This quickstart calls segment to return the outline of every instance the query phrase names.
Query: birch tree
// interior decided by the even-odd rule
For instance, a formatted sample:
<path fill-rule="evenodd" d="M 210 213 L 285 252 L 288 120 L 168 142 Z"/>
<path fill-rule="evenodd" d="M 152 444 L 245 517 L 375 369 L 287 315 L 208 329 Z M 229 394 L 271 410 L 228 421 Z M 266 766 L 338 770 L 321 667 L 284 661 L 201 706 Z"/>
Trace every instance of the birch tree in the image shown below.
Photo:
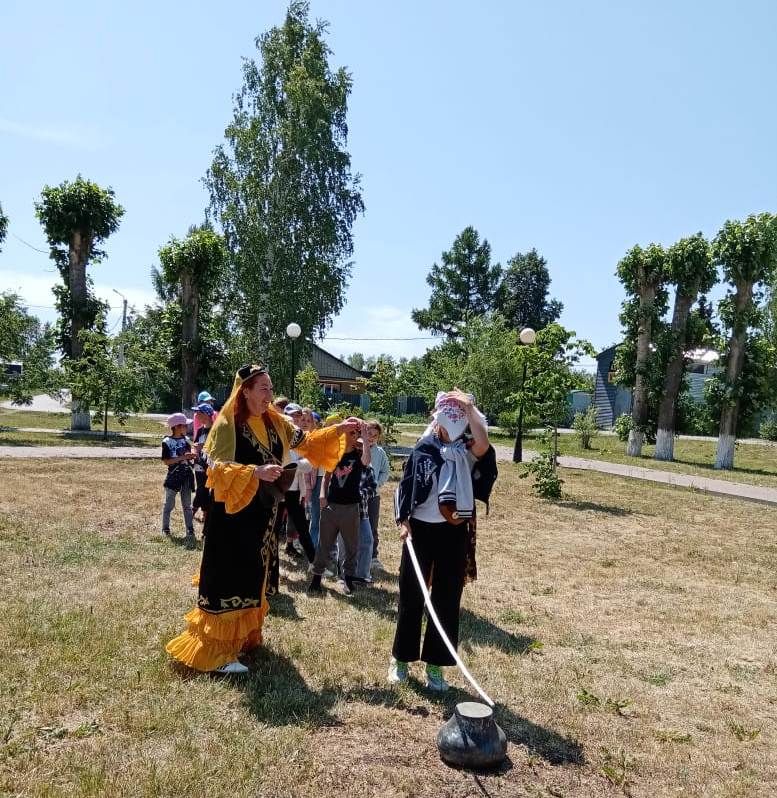
<path fill-rule="evenodd" d="M 274 376 L 280 384 L 290 376 L 284 328 L 293 321 L 301 325 L 305 338 L 322 334 L 343 306 L 351 266 L 353 221 L 363 209 L 359 175 L 351 172 L 351 159 L 347 149 L 347 106 L 353 80 L 345 68 L 330 67 L 330 50 L 326 42 L 326 22 L 309 22 L 309 3 L 295 0 L 290 4 L 283 24 L 256 38 L 258 60 L 246 59 L 243 64 L 243 86 L 234 99 L 234 115 L 225 132 L 225 143 L 217 147 L 205 181 L 210 193 L 209 214 L 222 228 L 229 251 L 236 322 L 245 336 L 247 354 L 272 362 Z"/>

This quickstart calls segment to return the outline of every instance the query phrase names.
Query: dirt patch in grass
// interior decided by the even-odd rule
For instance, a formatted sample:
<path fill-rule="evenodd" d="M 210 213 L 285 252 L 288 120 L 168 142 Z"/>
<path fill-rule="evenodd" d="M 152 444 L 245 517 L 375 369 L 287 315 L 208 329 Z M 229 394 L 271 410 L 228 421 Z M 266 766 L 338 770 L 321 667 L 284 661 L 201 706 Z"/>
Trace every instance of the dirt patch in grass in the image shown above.
<path fill-rule="evenodd" d="M 478 679 L 498 703 L 497 718 L 509 737 L 509 761 L 496 773 L 476 774 L 446 768 L 437 755 L 434 737 L 457 701 L 469 696 L 463 678 L 451 672 L 452 692 L 437 698 L 423 689 L 418 666 L 408 686 L 394 690 L 385 681 L 396 610 L 396 572 L 400 552 L 385 495 L 381 557 L 389 571 L 349 602 L 330 591 L 322 601 L 305 596 L 306 572 L 294 562 L 283 561 L 282 594 L 272 600 L 264 648 L 253 658 L 251 678 L 237 682 L 181 672 L 170 666 L 162 645 L 178 631 L 196 596 L 189 583 L 200 557 L 158 534 L 163 468 L 154 462 L 57 460 L 0 463 L 0 582 L 5 600 L 0 635 L 0 794 L 33 796 L 360 796 L 751 796 L 777 793 L 776 737 L 777 651 L 772 623 L 777 612 L 777 523 L 772 512 L 756 505 L 590 473 L 565 473 L 567 497 L 555 504 L 538 501 L 512 465 L 503 464 L 488 517 L 480 519 L 479 581 L 465 589 L 461 651 Z M 179 511 L 173 520 L 183 534 Z"/>

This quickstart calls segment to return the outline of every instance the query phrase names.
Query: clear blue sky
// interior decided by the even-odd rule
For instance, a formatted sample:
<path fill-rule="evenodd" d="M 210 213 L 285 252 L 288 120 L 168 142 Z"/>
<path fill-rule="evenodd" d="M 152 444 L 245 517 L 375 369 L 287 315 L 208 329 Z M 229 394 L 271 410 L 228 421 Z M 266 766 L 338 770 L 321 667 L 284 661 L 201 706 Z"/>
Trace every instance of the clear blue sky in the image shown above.
<path fill-rule="evenodd" d="M 355 226 L 355 267 L 346 309 L 335 322 L 331 336 L 419 336 L 408 315 L 429 298 L 424 276 L 462 228 L 471 223 L 490 241 L 495 260 L 504 263 L 513 253 L 535 247 L 549 260 L 553 294 L 566 305 L 561 321 L 601 348 L 619 339 L 618 308 L 623 295 L 613 273 L 618 260 L 633 243 L 670 242 L 700 229 L 711 237 L 725 219 L 777 208 L 777 4 L 769 0 L 658 2 L 470 2 L 396 0 L 390 3 L 315 0 L 311 14 L 329 21 L 334 64 L 347 66 L 355 79 L 349 114 L 352 165 L 362 174 L 366 213 Z M 5 0 L 0 11 L 0 201 L 10 218 L 10 233 L 0 257 L 0 289 L 17 289 L 32 305 L 52 305 L 53 264 L 13 236 L 45 250 L 45 241 L 32 209 L 43 185 L 82 175 L 114 189 L 127 212 L 119 232 L 108 241 L 109 259 L 92 271 L 98 292 L 120 305 L 114 287 L 139 306 L 153 297 L 148 275 L 160 245 L 201 219 L 208 198 L 200 182 L 231 113 L 231 96 L 240 86 L 240 58 L 254 55 L 253 36 L 282 21 L 286 4 L 273 0 L 258 2 L 120 3 Z M 334 354 L 356 351 L 414 354 L 428 342 L 327 341 Z M 33 308 L 48 319 L 52 311 Z"/>

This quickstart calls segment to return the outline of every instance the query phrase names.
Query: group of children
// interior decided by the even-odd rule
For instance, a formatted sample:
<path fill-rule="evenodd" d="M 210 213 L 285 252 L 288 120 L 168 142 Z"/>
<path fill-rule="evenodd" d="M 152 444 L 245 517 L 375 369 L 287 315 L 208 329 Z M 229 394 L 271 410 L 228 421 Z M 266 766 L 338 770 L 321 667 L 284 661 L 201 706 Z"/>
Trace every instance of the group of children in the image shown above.
<path fill-rule="evenodd" d="M 295 558 L 307 558 L 312 576 L 308 589 L 309 595 L 322 595 L 322 576 L 337 577 L 340 593 L 350 597 L 358 585 L 372 582 L 371 571 L 384 569 L 379 557 L 380 488 L 388 480 L 390 469 L 388 456 L 379 443 L 383 430 L 377 419 L 362 422 L 361 429 L 346 434 L 345 451 L 333 472 L 325 473 L 291 451 L 296 466 L 294 479 L 278 509 L 275 531 L 280 541 L 285 530 L 287 554 Z M 164 483 L 165 494 L 162 515 L 162 534 L 170 536 L 170 516 L 179 494 L 186 528 L 185 546 L 195 548 L 194 520 L 202 521 L 204 534 L 210 499 L 207 487 L 207 466 L 202 450 L 215 418 L 214 399 L 206 390 L 199 394 L 191 422 L 183 413 L 176 413 L 167 418 L 171 433 L 162 440 L 162 459 L 168 470 Z M 279 396 L 272 404 L 304 432 L 343 421 L 337 414 L 324 419 L 312 410 Z M 187 435 L 192 424 L 192 438 Z"/>

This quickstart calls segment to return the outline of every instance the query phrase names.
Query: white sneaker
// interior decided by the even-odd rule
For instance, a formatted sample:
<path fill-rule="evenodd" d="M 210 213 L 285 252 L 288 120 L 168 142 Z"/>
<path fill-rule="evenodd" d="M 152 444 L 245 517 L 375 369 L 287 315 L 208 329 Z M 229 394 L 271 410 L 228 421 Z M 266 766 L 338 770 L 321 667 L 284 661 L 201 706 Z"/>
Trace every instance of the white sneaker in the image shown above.
<path fill-rule="evenodd" d="M 385 567 L 377 557 L 372 559 L 371 564 L 371 570 L 385 571 Z"/>
<path fill-rule="evenodd" d="M 323 573 L 323 576 L 327 578 L 333 579 L 338 577 L 338 573 L 334 570 L 330 568 L 326 568 Z"/>
<path fill-rule="evenodd" d="M 399 662 L 392 656 L 390 663 L 388 674 L 388 682 L 394 684 L 402 683 L 408 680 L 409 673 L 408 662 Z"/>
<path fill-rule="evenodd" d="M 234 661 L 215 669 L 215 673 L 234 675 L 242 675 L 249 672 L 249 668 L 238 661 Z"/>

